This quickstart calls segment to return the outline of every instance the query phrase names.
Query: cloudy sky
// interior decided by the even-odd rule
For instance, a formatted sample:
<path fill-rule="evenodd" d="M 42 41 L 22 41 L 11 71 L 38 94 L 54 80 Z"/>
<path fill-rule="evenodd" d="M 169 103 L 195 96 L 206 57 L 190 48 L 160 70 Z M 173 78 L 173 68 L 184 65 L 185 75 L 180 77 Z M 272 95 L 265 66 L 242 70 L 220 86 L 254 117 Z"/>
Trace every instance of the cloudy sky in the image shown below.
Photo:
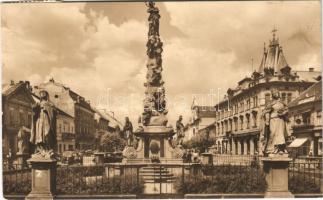
<path fill-rule="evenodd" d="M 144 90 L 143 84 L 146 71 L 146 44 L 148 27 L 146 7 L 144 3 L 63 3 L 34 4 L 9 4 L 1 6 L 2 64 L 2 74 L 3 82 L 27 80 L 36 85 L 52 77 L 58 82 L 65 84 L 97 106 L 111 110 L 122 120 L 127 114 L 134 122 L 142 111 L 142 102 Z M 188 121 L 193 96 L 197 96 L 201 104 L 216 104 L 218 89 L 224 94 L 228 87 L 235 87 L 238 81 L 248 75 L 260 65 L 264 42 L 268 43 L 272 36 L 271 31 L 274 27 L 278 29 L 278 36 L 288 63 L 295 70 L 306 70 L 310 66 L 320 71 L 321 51 L 320 5 L 319 1 L 253 2 L 177 2 L 157 3 L 161 16 L 161 36 L 164 43 L 163 62 L 163 73 L 168 101 L 169 118 L 172 125 L 180 113 Z M 207 95 L 211 92 L 216 95 Z M 254 61 L 252 67 L 251 57 Z"/>

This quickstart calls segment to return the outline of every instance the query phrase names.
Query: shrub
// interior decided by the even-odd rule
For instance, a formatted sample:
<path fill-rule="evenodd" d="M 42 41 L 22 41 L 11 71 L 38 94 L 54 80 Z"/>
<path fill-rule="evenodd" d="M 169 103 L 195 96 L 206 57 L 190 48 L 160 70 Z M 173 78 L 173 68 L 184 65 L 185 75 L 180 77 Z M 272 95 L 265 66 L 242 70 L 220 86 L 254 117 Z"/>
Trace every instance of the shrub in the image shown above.
<path fill-rule="evenodd" d="M 129 174 L 107 178 L 104 172 L 99 173 L 95 172 L 91 172 L 91 168 L 94 168 L 89 166 L 88 170 L 81 171 L 82 168 L 76 168 L 73 170 L 67 170 L 58 174 L 57 179 L 57 190 L 58 194 L 141 194 L 144 188 L 144 184 L 141 178 L 137 184 L 137 174 Z M 89 180 L 92 179 L 92 181 Z"/>
<path fill-rule="evenodd" d="M 320 193 L 320 181 L 315 179 L 314 177 L 305 176 L 305 174 L 295 174 L 294 176 L 290 176 L 289 179 L 289 190 L 293 193 Z M 319 177 L 315 178 L 318 179 L 319 179 Z"/>
<path fill-rule="evenodd" d="M 203 167 L 199 169 L 201 170 L 195 173 L 191 171 L 191 175 L 185 175 L 183 185 L 181 177 L 178 178 L 175 183 L 175 189 L 180 193 L 261 193 L 265 192 L 267 186 L 264 173 L 258 168 L 253 168 L 249 166 L 215 166 Z"/>

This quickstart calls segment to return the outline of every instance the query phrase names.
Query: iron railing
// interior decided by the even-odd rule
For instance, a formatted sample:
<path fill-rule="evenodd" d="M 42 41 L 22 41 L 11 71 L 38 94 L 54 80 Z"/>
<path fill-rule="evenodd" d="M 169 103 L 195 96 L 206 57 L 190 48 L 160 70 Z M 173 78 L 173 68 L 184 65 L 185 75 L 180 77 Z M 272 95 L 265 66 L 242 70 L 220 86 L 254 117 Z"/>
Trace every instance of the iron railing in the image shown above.
<path fill-rule="evenodd" d="M 264 193 L 265 182 L 261 164 L 261 157 L 255 156 L 218 155 L 214 157 L 212 164 L 189 163 L 179 164 L 165 163 L 134 164 L 112 163 L 92 166 L 70 165 L 58 165 L 56 176 L 56 191 L 57 195 L 92 195 L 125 194 L 175 194 L 202 193 Z M 306 162 L 296 159 L 291 162 L 289 168 L 289 188 L 294 193 L 320 193 L 320 188 L 322 176 L 322 162 L 308 159 Z M 9 168 L 7 164 L 3 166 L 3 185 L 5 195 L 14 194 L 20 194 L 27 195 L 31 190 L 31 171 L 30 166 L 25 166 L 12 164 Z"/>
<path fill-rule="evenodd" d="M 29 165 L 17 164 L 4 164 L 3 167 L 3 193 L 6 194 L 28 194 L 31 190 L 31 169 Z"/>
<path fill-rule="evenodd" d="M 322 160 L 302 160 L 295 159 L 294 161 L 290 163 L 289 168 L 289 188 L 291 192 L 296 193 L 320 193 L 320 187 L 322 183 L 321 181 L 323 176 L 322 165 Z"/>

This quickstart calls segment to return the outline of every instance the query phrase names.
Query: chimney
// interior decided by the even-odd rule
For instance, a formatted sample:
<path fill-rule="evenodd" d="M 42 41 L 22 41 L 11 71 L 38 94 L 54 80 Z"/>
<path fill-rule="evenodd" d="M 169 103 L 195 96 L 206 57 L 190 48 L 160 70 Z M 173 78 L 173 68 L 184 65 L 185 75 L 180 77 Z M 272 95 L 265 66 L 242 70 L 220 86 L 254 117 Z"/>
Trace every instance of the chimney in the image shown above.
<path fill-rule="evenodd" d="M 314 68 L 310 67 L 312 68 L 309 68 L 309 72 L 314 72 Z"/>
<path fill-rule="evenodd" d="M 11 80 L 10 85 L 14 85 L 15 84 L 13 80 Z"/>

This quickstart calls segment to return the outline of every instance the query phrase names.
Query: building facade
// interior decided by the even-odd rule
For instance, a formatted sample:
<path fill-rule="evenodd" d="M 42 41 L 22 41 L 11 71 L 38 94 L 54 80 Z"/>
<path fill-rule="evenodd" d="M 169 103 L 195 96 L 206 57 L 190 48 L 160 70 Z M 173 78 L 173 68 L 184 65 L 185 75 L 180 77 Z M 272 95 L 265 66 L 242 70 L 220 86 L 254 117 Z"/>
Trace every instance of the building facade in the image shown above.
<path fill-rule="evenodd" d="M 31 88 L 28 81 L 24 82 L 20 81 L 19 83 L 14 83 L 12 80 L 11 83 L 2 85 L 2 142 L 3 140 L 2 146 L 3 154 L 8 154 L 9 150 L 14 154 L 18 151 L 17 146 L 17 139 L 18 133 L 20 128 L 25 127 L 30 129 L 31 125 L 32 115 L 32 104 L 35 103 L 32 97 L 30 92 Z"/>
<path fill-rule="evenodd" d="M 189 121 L 185 127 L 185 132 L 184 141 L 187 141 L 191 139 L 198 134 L 201 134 L 202 132 L 206 132 L 210 134 L 214 131 L 214 126 L 216 110 L 213 106 L 202 106 L 194 105 L 194 102 L 191 108 L 192 114 L 192 115 Z"/>
<path fill-rule="evenodd" d="M 258 152 L 258 141 L 260 132 L 261 118 L 262 111 L 271 100 L 271 89 L 279 89 L 282 100 L 287 104 L 299 96 L 299 94 L 316 82 L 321 73 L 311 69 L 307 72 L 301 72 L 293 71 L 286 61 L 283 51 L 278 39 L 274 34 L 272 39 L 269 44 L 268 48 L 264 48 L 263 57 L 258 70 L 254 71 L 250 77 L 247 77 L 238 82 L 237 88 L 229 88 L 224 99 L 215 106 L 217 110 L 215 117 L 216 121 L 214 126 L 216 139 L 216 146 L 220 154 L 237 154 L 241 155 L 254 154 Z"/>
<path fill-rule="evenodd" d="M 291 125 L 292 131 L 292 135 L 296 137 L 296 138 L 289 146 L 290 151 L 293 153 L 295 157 L 300 156 L 322 156 L 323 151 L 322 142 L 323 144 L 322 135 L 322 80 L 309 88 L 300 94 L 300 96 L 293 101 L 288 105 L 289 109 L 289 118 Z"/>
<path fill-rule="evenodd" d="M 73 132 L 75 133 L 75 148 L 81 150 L 88 149 L 92 149 L 95 138 L 95 133 L 94 112 L 90 105 L 90 102 L 85 100 L 85 98 L 81 96 L 67 87 L 60 83 L 55 82 L 53 78 L 47 82 L 34 87 L 34 91 L 36 92 L 44 88 L 49 94 L 50 101 L 52 101 L 56 107 L 64 112 L 73 118 L 74 118 Z"/>
<path fill-rule="evenodd" d="M 57 138 L 57 149 L 58 153 L 62 154 L 65 151 L 71 151 L 75 150 L 75 135 L 74 118 L 60 109 L 57 109 L 57 118 L 56 122 Z"/>

